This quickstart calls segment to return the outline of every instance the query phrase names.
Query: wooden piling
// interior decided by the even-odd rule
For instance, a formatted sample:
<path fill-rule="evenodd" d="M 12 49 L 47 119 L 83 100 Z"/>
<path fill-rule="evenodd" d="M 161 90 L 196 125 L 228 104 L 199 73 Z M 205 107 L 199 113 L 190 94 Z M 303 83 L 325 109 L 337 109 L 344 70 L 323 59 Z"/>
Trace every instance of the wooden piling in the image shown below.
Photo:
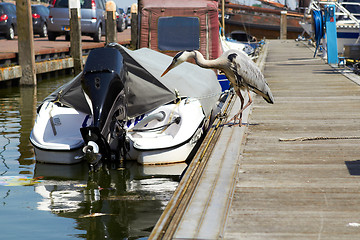
<path fill-rule="evenodd" d="M 35 59 L 33 38 L 33 31 L 31 9 L 31 5 L 30 0 L 16 0 L 17 10 L 16 9 L 18 29 L 17 27 L 18 37 L 18 41 L 19 63 L 22 70 L 22 74 L 20 78 L 20 85 L 37 85 L 35 66 Z"/>
<path fill-rule="evenodd" d="M 114 13 L 116 12 L 111 11 L 107 11 L 106 28 L 106 44 L 117 41 L 116 36 L 116 20 L 114 17 Z"/>
<path fill-rule="evenodd" d="M 82 71 L 83 70 L 82 57 L 81 33 L 81 25 L 79 13 L 80 9 L 76 8 L 71 8 L 70 11 L 70 53 L 73 59 L 74 67 L 74 74 L 76 75 Z"/>
<path fill-rule="evenodd" d="M 117 29 L 116 28 L 116 16 L 115 18 L 116 4 L 112 1 L 107 1 L 106 4 L 106 44 L 108 44 L 112 42 L 116 42 L 117 41 L 116 36 Z M 123 16 L 118 16 L 121 17 Z"/>
<path fill-rule="evenodd" d="M 280 24 L 280 39 L 287 39 L 287 11 L 281 11 Z"/>
<path fill-rule="evenodd" d="M 131 48 L 134 49 L 138 48 L 138 43 L 137 39 L 138 35 L 138 9 L 136 4 L 132 4 L 131 9 Z"/>

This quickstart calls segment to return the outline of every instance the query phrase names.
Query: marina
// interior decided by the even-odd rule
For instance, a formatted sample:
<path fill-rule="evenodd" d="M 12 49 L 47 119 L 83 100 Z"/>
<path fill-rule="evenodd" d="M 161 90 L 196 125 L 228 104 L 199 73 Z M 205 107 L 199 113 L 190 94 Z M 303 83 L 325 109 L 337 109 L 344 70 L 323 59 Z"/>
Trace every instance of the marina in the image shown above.
<path fill-rule="evenodd" d="M 252 107 L 244 117 L 245 127 L 220 127 L 222 132 L 214 134 L 217 141 L 211 144 L 206 152 L 208 160 L 199 162 L 194 158 L 182 180 L 176 181 L 184 168 L 175 171 L 169 186 L 171 190 L 164 197 L 165 186 L 159 182 L 159 195 L 149 198 L 145 195 L 126 196 L 120 187 L 106 192 L 111 196 L 105 197 L 99 187 L 89 188 L 96 192 L 90 193 L 93 204 L 104 203 L 110 200 L 125 203 L 143 201 L 151 203 L 157 199 L 169 201 L 156 214 L 153 219 L 145 233 L 127 236 L 143 236 L 150 235 L 150 239 L 162 238 L 159 233 L 171 234 L 173 238 L 216 239 L 315 239 L 355 239 L 360 236 L 357 212 L 359 176 L 359 151 L 358 144 L 360 132 L 358 110 L 360 93 L 358 76 L 352 73 L 346 73 L 347 77 L 318 58 L 312 58 L 314 48 L 292 40 L 272 40 L 267 42 L 266 53 L 263 60 L 264 71 L 275 98 L 275 105 L 268 105 L 257 96 Z M 21 113 L 21 130 L 16 130 L 17 120 L 10 122 L 10 115 L 2 117 L 2 160 L 2 183 L 1 190 L 3 214 L 11 212 L 29 216 L 38 223 L 48 218 L 36 207 L 43 185 L 48 183 L 60 190 L 62 186 L 74 186 L 74 193 L 81 194 L 91 182 L 87 177 L 86 165 L 74 165 L 70 169 L 73 176 L 56 176 L 47 165 L 35 163 L 34 154 L 28 139 L 34 112 L 28 110 L 28 106 L 36 106 L 24 96 L 32 96 L 32 88 L 25 88 L 15 95 L 27 106 L 9 108 L 9 103 L 3 104 L 3 114 Z M 58 229 L 58 239 L 76 238 L 90 234 L 104 236 L 104 228 L 71 230 L 72 218 L 102 224 L 110 216 L 119 217 L 124 215 L 107 208 L 80 211 L 67 219 L 65 210 L 59 216 L 65 217 Z M 22 236 L 32 239 L 27 231 L 17 232 L 2 231 L 0 235 L 12 240 Z M 14 222 L 30 227 L 26 219 L 19 221 L 15 217 L 1 223 L 9 229 Z M 150 179 L 156 180 L 156 168 L 144 168 L 140 172 L 147 173 Z M 51 227 L 34 234 L 34 239 L 49 234 Z M 110 176 L 115 185 L 121 175 L 111 170 Z M 99 183 L 100 188 L 113 189 L 113 184 Z M 160 180 L 168 174 L 170 169 L 160 170 Z M 60 83 L 50 82 L 45 84 L 55 90 Z M 4 181 L 7 176 L 20 176 L 23 180 L 12 178 L 12 186 L 10 180 Z M 68 228 L 67 237 L 61 234 L 62 226 Z M 18 198 L 20 191 L 28 200 L 24 202 Z M 122 233 L 110 231 L 108 236 L 117 236 Z M 238 108 L 238 100 L 234 101 L 232 111 Z M 135 179 L 122 186 L 133 186 Z M 51 212 L 55 215 L 58 205 L 54 205 Z M 24 208 L 13 209 L 18 204 L 22 204 Z M 17 151 L 16 141 L 21 141 Z M 70 193 L 71 189 L 67 188 L 63 191 Z M 38 90 L 45 86 L 39 83 Z M 2 90 L 3 94 L 10 90 Z M 58 222 L 61 218 L 53 218 Z"/>
<path fill-rule="evenodd" d="M 235 6 L 227 1 L 187 0 L 182 2 L 138 0 L 139 8 L 133 16 L 139 15 L 130 29 L 117 34 L 117 43 L 108 40 L 113 31 L 108 34 L 104 42 L 96 43 L 72 31 L 72 38 L 77 35 L 80 52 L 75 53 L 67 41 L 71 35 L 62 36 L 55 42 L 35 40 L 35 81 L 27 87 L 21 79 L 29 73 L 19 59 L 15 39 L 0 55 L 0 225 L 0 239 L 207 239 L 302 239 L 307 240 L 356 239 L 360 238 L 360 219 L 358 215 L 360 174 L 360 78 L 345 62 L 351 60 L 338 51 L 337 25 L 334 20 L 335 6 L 328 2 L 312 11 L 316 32 L 312 40 L 301 37 L 293 40 L 291 13 L 284 12 L 286 6 L 266 0 L 261 1 L 281 10 L 265 10 L 266 14 L 275 14 L 279 20 L 271 29 L 273 37 L 259 41 L 247 32 L 225 27 L 224 14 L 219 24 L 219 7 L 230 9 Z M 253 7 L 237 6 L 239 16 Z M 113 18 L 109 25 L 115 26 L 115 14 L 107 9 L 108 16 Z M 260 26 L 262 20 L 254 21 L 256 14 L 246 21 Z M 244 41 L 236 40 L 236 34 L 249 39 Z M 0 38 L 0 45 L 9 42 Z"/>

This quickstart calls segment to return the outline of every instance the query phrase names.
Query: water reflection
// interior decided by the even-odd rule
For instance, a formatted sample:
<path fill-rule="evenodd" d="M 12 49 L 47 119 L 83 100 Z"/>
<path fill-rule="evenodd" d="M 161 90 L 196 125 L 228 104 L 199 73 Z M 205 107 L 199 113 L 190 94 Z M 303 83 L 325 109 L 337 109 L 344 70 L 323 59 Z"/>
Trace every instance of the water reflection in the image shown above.
<path fill-rule="evenodd" d="M 20 134 L 19 139 L 19 143 L 18 147 L 19 147 L 20 156 L 18 160 L 21 166 L 26 166 L 34 164 L 34 152 L 31 145 L 29 141 L 30 133 L 36 116 L 37 96 L 37 87 L 21 87 L 20 90 L 20 99 L 19 97 L 20 105 L 19 103 L 20 126 L 19 132 Z M 31 173 L 31 170 L 23 170 L 25 174 Z"/>
<path fill-rule="evenodd" d="M 186 166 L 181 164 L 165 166 L 140 166 L 135 162 L 127 163 L 126 168 L 122 171 L 111 169 L 103 170 L 91 175 L 88 174 L 88 166 L 83 164 L 67 166 L 43 164 L 36 163 L 33 148 L 28 140 L 36 115 L 36 108 L 45 97 L 60 86 L 72 79 L 71 76 L 40 82 L 36 88 L 29 87 L 0 89 L 0 224 L 3 228 L 0 232 L 0 239 L 35 239 L 53 237 L 57 239 L 72 239 L 76 238 L 97 239 L 135 239 L 148 236 L 178 184 L 179 176 Z M 38 228 L 43 225 L 47 227 Z"/>
<path fill-rule="evenodd" d="M 14 159 L 18 158 L 18 152 L 14 149 L 14 145 L 17 143 L 20 136 L 19 130 L 20 130 L 19 108 L 19 104 L 20 96 L 19 92 L 14 92 L 10 90 L 4 90 L 0 92 L 0 101 L 0 156 L 1 161 L 0 168 L 0 175 L 2 176 L 8 173 L 12 167 L 12 163 L 8 162 L 9 158 Z"/>
<path fill-rule="evenodd" d="M 79 237 L 90 239 L 117 239 L 126 238 L 135 239 L 148 236 L 172 195 L 178 184 L 179 177 L 187 165 L 181 164 L 153 166 L 142 166 L 134 162 L 128 162 L 124 170 L 104 169 L 89 175 L 83 163 L 71 166 L 64 166 L 44 164 L 36 164 L 34 178 L 40 178 L 44 180 L 35 186 L 35 192 L 41 195 L 42 199 L 38 203 L 37 210 L 49 211 L 62 217 L 76 219 L 77 229 L 85 230 L 87 234 Z"/>

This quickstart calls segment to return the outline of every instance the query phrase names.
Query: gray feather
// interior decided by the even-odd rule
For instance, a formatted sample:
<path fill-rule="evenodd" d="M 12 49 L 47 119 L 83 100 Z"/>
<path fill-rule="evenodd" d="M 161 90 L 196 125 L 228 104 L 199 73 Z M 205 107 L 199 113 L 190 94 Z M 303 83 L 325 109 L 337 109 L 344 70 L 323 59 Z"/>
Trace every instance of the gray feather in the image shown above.
<path fill-rule="evenodd" d="M 228 56 L 230 68 L 234 73 L 237 83 L 241 83 L 239 87 L 243 89 L 248 88 L 256 93 L 260 95 L 269 103 L 274 103 L 274 99 L 270 89 L 266 80 L 260 69 L 258 67 L 248 56 L 238 51 L 234 50 L 229 50 L 223 54 Z M 241 77 L 241 80 L 237 79 Z"/>

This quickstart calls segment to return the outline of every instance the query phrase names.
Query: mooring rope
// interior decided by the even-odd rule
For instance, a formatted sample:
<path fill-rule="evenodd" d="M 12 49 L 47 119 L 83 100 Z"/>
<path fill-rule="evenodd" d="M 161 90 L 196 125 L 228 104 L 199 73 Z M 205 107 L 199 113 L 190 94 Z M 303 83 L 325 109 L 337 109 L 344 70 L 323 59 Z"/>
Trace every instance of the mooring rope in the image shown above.
<path fill-rule="evenodd" d="M 303 137 L 291 138 L 287 139 L 285 138 L 279 138 L 279 141 L 306 141 L 323 140 L 331 140 L 348 139 L 360 139 L 360 136 L 347 136 L 329 137 L 319 136 L 317 137 Z"/>

